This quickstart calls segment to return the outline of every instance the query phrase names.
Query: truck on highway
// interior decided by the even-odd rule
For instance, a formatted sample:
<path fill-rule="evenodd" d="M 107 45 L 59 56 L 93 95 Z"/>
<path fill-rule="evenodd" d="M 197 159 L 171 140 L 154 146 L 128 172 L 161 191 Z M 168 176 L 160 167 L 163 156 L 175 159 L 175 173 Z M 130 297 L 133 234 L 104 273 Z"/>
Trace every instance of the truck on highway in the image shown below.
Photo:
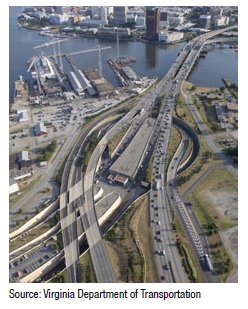
<path fill-rule="evenodd" d="M 205 254 L 204 256 L 204 260 L 208 270 L 211 271 L 213 271 L 213 267 L 210 259 L 208 255 L 209 254 Z"/>
<path fill-rule="evenodd" d="M 158 180 L 156 180 L 155 185 L 156 190 L 159 190 L 160 186 L 160 181 Z"/>
<path fill-rule="evenodd" d="M 142 115 L 145 110 L 145 108 L 143 108 L 139 110 L 138 113 L 140 115 Z"/>

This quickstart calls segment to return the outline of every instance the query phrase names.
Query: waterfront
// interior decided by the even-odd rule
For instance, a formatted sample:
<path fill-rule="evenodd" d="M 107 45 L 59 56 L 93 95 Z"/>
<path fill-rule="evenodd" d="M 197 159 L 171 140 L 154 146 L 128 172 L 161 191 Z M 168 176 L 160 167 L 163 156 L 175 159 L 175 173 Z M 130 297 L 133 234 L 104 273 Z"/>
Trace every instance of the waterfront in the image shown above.
<path fill-rule="evenodd" d="M 27 71 L 27 60 L 41 53 L 51 56 L 54 52 L 52 46 L 35 49 L 33 48 L 51 40 L 47 37 L 39 35 L 39 32 L 17 27 L 16 22 L 17 15 L 21 12 L 21 7 L 10 7 L 9 32 L 9 102 L 13 102 L 14 82 L 21 74 L 26 79 L 30 79 L 30 75 Z M 161 77 L 165 75 L 181 50 L 186 43 L 180 43 L 173 45 L 157 44 L 153 44 L 129 41 L 119 41 L 119 56 L 131 56 L 136 58 L 133 68 L 137 75 L 141 76 L 157 76 Z M 222 77 L 227 78 L 234 83 L 238 83 L 238 54 L 233 49 L 227 48 L 222 49 L 216 48 L 207 53 L 206 59 L 200 58 L 191 75 L 188 80 L 198 86 L 215 87 L 223 86 Z M 112 40 L 92 38 L 69 38 L 68 41 L 63 42 L 59 45 L 62 53 L 71 53 L 79 51 L 91 49 L 99 45 L 103 47 L 112 47 L 102 52 L 102 67 L 104 76 L 113 86 L 117 86 L 118 82 L 107 62 L 108 59 L 117 55 L 117 43 Z M 87 52 L 72 56 L 79 69 L 92 68 L 98 68 L 98 52 Z M 65 72 L 70 69 L 66 62 L 63 62 Z"/>
<path fill-rule="evenodd" d="M 98 64 L 97 63 L 97 62 L 94 58 L 94 65 Z M 73 44 L 71 42 L 68 44 L 72 45 L 70 46 L 71 48 Z M 35 118 L 32 118 L 32 121 L 35 121 Z M 78 41 L 76 39 L 75 38 L 74 42 Z M 40 118 L 37 117 L 36 119 L 38 120 Z M 49 107 L 46 109 L 50 109 L 50 105 Z M 22 29 L 18 31 L 24 30 Z M 45 115 L 44 118 L 45 119 L 46 119 Z M 105 71 L 104 74 L 106 74 Z M 53 114 L 51 113 L 50 113 L 51 115 Z M 26 129 L 29 130 L 29 128 Z M 57 120 L 56 122 L 58 123 Z M 67 127 L 69 126 L 68 124 Z M 80 57 L 79 59 L 81 59 Z M 145 75 L 147 75 L 146 73 Z M 73 47 L 74 49 L 74 46 Z M 50 51 L 49 50 L 49 52 L 50 52 Z M 153 54 L 152 55 L 153 57 Z M 82 55 L 81 54 L 81 56 L 82 56 Z M 149 57 L 149 59 L 150 59 L 150 58 Z M 161 66 L 160 67 L 161 69 Z M 164 69 L 164 68 L 163 67 L 163 69 Z M 137 71 L 137 70 L 136 69 L 136 71 Z M 150 71 L 149 70 L 149 72 L 150 72 Z M 149 101 L 149 100 L 148 99 L 148 101 Z M 81 105 L 81 102 L 80 103 Z M 54 122 L 55 122 L 55 121 L 54 120 Z M 32 127 L 31 126 L 31 128 L 32 128 Z M 61 130 L 62 130 L 62 129 L 61 128 Z M 45 138 L 44 139 L 45 141 Z M 31 144 L 31 146 L 32 146 L 32 145 Z M 69 147 L 68 148 L 69 150 Z M 60 154 L 61 156 L 61 153 Z M 57 155 L 57 157 L 58 157 L 58 156 Z M 55 165 L 55 164 L 54 163 L 54 165 Z M 34 204 L 33 203 L 33 205 L 34 205 Z"/>

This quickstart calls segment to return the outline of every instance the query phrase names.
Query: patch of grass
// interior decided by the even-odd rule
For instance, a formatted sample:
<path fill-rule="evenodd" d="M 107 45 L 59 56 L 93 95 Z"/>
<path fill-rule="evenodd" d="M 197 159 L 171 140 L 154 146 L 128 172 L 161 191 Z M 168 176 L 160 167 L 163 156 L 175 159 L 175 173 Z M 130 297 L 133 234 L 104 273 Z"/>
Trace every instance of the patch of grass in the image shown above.
<path fill-rule="evenodd" d="M 137 205 L 132 204 L 130 207 L 122 217 L 108 233 L 104 237 L 107 247 L 110 252 L 114 262 L 114 270 L 115 274 L 118 279 L 118 282 L 134 283 L 135 282 L 139 283 L 142 282 L 142 274 L 143 270 L 142 259 L 139 249 L 135 241 L 134 232 L 135 225 L 134 227 L 132 220 L 135 213 L 137 209 Z M 112 250 L 109 250 L 109 246 L 111 246 Z"/>
<path fill-rule="evenodd" d="M 236 179 L 231 175 L 229 171 L 224 168 L 216 168 L 208 174 L 206 178 L 200 182 L 196 189 L 190 194 L 188 198 L 191 203 L 194 211 L 200 223 L 200 224 L 204 224 L 213 223 L 213 221 L 216 221 L 215 218 L 219 213 L 216 209 L 211 200 L 206 193 L 208 191 L 213 190 L 213 192 L 225 191 L 229 192 L 233 192 L 233 197 L 237 196 L 238 190 L 238 184 Z M 221 216 L 218 220 L 218 228 L 223 229 L 235 226 L 237 223 L 232 222 L 226 217 Z"/>
<path fill-rule="evenodd" d="M 213 202 L 206 194 L 206 191 L 211 190 L 214 192 L 222 191 L 233 192 L 233 196 L 237 195 L 237 180 L 224 168 L 216 168 L 205 178 L 189 196 L 188 199 L 191 202 L 193 210 L 196 216 L 198 221 L 207 237 L 210 248 L 210 253 L 213 260 L 214 268 L 218 275 L 221 282 L 224 282 L 233 269 L 234 267 L 227 251 L 223 244 L 222 239 L 219 232 L 223 230 L 237 225 L 237 222 L 231 220 L 225 216 L 220 216 Z"/>
<path fill-rule="evenodd" d="M 144 254 L 145 262 L 145 282 L 150 283 L 159 282 L 159 276 L 157 272 L 157 267 L 155 262 L 154 253 L 153 247 L 154 247 L 151 230 L 150 223 L 149 199 L 149 193 L 147 193 L 141 206 L 142 207 L 141 209 L 139 218 L 137 226 L 137 232 L 139 240 L 142 250 Z"/>
<path fill-rule="evenodd" d="M 157 276 L 152 242 L 149 224 L 149 196 L 148 193 L 145 197 L 141 198 L 138 202 L 133 204 L 123 216 L 105 236 L 105 241 L 107 248 L 114 270 L 118 282 L 159 282 L 158 274 Z"/>
<path fill-rule="evenodd" d="M 80 267 L 79 265 L 81 277 L 81 282 L 90 283 L 97 283 L 96 277 L 94 272 L 94 268 L 91 260 L 90 253 L 91 252 L 87 251 L 80 257 Z"/>
<path fill-rule="evenodd" d="M 116 148 L 123 137 L 128 130 L 130 126 L 130 124 L 127 125 L 111 139 L 108 144 L 109 148 L 109 152 L 111 155 Z"/>
<path fill-rule="evenodd" d="M 177 217 L 174 219 L 173 230 L 173 237 L 176 244 L 177 244 L 178 252 L 181 257 L 181 263 L 184 268 L 186 276 L 186 279 L 190 282 L 200 283 L 204 283 L 205 281 L 204 277 L 202 275 L 202 271 L 199 264 L 198 259 L 193 252 L 190 244 L 188 239 L 185 234 L 184 230 L 182 227 L 180 222 Z"/>

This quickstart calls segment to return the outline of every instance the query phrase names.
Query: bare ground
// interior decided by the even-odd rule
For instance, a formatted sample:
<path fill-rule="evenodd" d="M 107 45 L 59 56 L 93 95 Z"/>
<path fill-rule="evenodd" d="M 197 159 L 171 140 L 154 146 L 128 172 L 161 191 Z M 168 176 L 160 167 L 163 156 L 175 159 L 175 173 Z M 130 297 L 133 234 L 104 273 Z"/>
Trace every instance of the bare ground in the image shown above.
<path fill-rule="evenodd" d="M 215 191 L 207 190 L 206 194 L 221 216 L 231 221 L 238 222 L 238 194 L 237 190 L 226 191 L 222 190 Z M 232 283 L 238 283 L 238 226 L 235 226 L 224 231 L 220 234 L 226 247 L 232 258 L 234 263 L 235 268 L 232 274 L 228 278 L 227 282 Z"/>

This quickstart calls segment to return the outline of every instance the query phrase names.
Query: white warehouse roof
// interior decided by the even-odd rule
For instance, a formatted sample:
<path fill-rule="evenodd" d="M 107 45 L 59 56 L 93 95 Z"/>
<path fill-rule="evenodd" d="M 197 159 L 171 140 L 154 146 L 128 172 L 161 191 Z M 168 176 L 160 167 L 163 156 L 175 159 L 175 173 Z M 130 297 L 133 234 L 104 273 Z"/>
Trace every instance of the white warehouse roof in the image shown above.
<path fill-rule="evenodd" d="M 15 192 L 19 191 L 19 188 L 17 183 L 15 179 L 11 177 L 9 177 L 9 194 L 15 193 Z"/>
<path fill-rule="evenodd" d="M 29 161 L 30 159 L 29 158 L 28 151 L 20 151 L 22 152 L 18 153 L 18 162 L 25 161 Z"/>

